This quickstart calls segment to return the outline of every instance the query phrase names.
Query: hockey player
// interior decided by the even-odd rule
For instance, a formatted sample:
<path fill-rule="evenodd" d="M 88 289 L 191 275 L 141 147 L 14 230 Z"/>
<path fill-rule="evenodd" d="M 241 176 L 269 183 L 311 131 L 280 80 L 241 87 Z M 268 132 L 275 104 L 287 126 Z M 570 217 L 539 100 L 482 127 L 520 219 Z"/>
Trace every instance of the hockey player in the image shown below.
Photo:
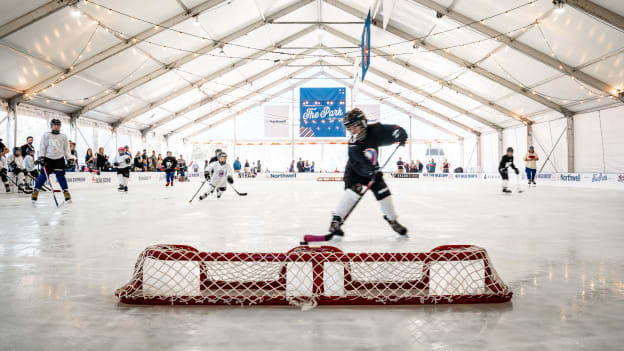
<path fill-rule="evenodd" d="M 37 179 L 39 174 L 38 173 L 35 163 L 34 156 L 34 149 L 27 149 L 27 154 L 24 159 L 24 163 L 26 172 L 25 176 L 30 178 L 28 179 Z M 26 182 L 26 187 L 25 185 L 26 190 L 32 191 L 32 188 L 30 186 L 31 181 L 29 180 L 27 181 Z"/>
<path fill-rule="evenodd" d="M 508 168 L 513 168 L 517 176 L 519 173 L 519 171 L 513 162 L 513 148 L 508 146 L 506 154 L 502 158 L 499 165 L 499 172 L 501 176 L 502 180 L 502 189 L 503 193 L 509 193 L 513 192 L 508 188 L 509 179 L 508 172 Z"/>
<path fill-rule="evenodd" d="M 67 135 L 60 133 L 61 125 L 61 121 L 57 119 L 52 119 L 50 123 L 51 131 L 44 134 L 41 139 L 38 163 L 45 168 L 46 172 L 42 172 L 37 179 L 34 190 L 32 194 L 32 201 L 36 203 L 39 191 L 47 180 L 46 173 L 55 173 L 57 181 L 60 185 L 63 191 L 66 203 L 71 201 L 71 196 L 68 190 L 68 185 L 65 176 L 65 159 L 69 160 L 73 160 L 70 150 Z"/>
<path fill-rule="evenodd" d="M 6 192 L 10 192 L 10 185 L 8 181 L 8 164 L 5 156 L 9 151 L 9 150 L 3 143 L 1 139 L 0 140 L 0 178 L 3 183 L 5 187 Z"/>
<path fill-rule="evenodd" d="M 125 151 L 125 147 L 118 147 L 118 154 L 116 154 L 113 165 L 117 168 L 117 175 L 119 183 L 118 191 L 128 191 L 128 181 L 130 174 L 130 169 L 132 165 L 132 160 L 130 156 Z"/>
<path fill-rule="evenodd" d="M 220 198 L 223 192 L 226 191 L 226 181 L 230 184 L 234 183 L 233 175 L 233 171 L 231 167 L 227 162 L 227 154 L 224 152 L 220 152 L 218 161 L 212 162 L 209 166 L 208 171 L 210 172 L 211 176 L 209 183 L 209 190 L 198 198 L 202 200 L 206 198 L 216 190 L 217 192 L 217 198 Z"/>
<path fill-rule="evenodd" d="M 182 182 L 186 181 L 185 172 L 187 171 L 187 167 L 186 162 L 183 158 L 183 155 L 180 155 L 180 158 L 177 160 L 178 164 L 178 174 L 179 174 L 178 178 L 180 182 Z"/>
<path fill-rule="evenodd" d="M 219 158 L 219 156 L 222 151 L 221 149 L 216 149 L 215 152 L 215 156 L 214 156 L 205 164 L 204 171 L 204 176 L 207 182 L 208 181 L 209 181 L 212 174 L 208 171 L 210 164 L 214 163 L 212 162 L 217 162 Z"/>
<path fill-rule="evenodd" d="M 177 160 L 172 156 L 172 152 L 171 151 L 167 151 L 167 157 L 163 160 L 162 164 L 165 172 L 166 172 L 166 180 L 167 182 L 166 184 L 167 188 L 170 184 L 173 188 L 174 182 L 174 175 L 177 165 Z"/>
<path fill-rule="evenodd" d="M 380 205 L 383 217 L 390 225 L 394 231 L 402 235 L 407 235 L 407 229 L 398 222 L 390 195 L 390 191 L 383 178 L 383 174 L 379 168 L 377 157 L 379 147 L 390 145 L 397 142 L 403 147 L 407 139 L 407 133 L 403 128 L 397 125 L 374 124 L 368 125 L 364 113 L 359 109 L 355 108 L 345 114 L 342 122 L 351 135 L 348 146 L 348 160 L 346 165 L 344 178 L 345 186 L 345 193 L 334 211 L 329 230 L 330 234 L 341 236 L 345 235 L 341 228 L 347 214 L 361 196 L 364 189 L 370 181 L 375 180 L 371 188 Z"/>
<path fill-rule="evenodd" d="M 9 155 L 7 159 L 9 166 L 13 173 L 13 175 L 17 177 L 17 182 L 18 192 L 30 194 L 31 192 L 30 187 L 26 188 L 25 176 L 27 173 L 25 167 L 24 160 L 21 154 L 21 148 L 15 146 L 13 154 Z"/>

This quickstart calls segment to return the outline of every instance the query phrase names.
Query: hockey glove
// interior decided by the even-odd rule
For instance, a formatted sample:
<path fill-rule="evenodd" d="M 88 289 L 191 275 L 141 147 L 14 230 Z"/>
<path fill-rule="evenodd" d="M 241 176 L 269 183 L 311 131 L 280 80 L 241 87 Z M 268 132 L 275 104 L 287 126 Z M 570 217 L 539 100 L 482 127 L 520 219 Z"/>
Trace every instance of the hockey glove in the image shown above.
<path fill-rule="evenodd" d="M 118 162 L 114 162 L 113 166 L 114 165 L 116 167 L 120 166 L 119 165 L 119 163 Z"/>
<path fill-rule="evenodd" d="M 405 146 L 406 142 L 408 136 L 404 128 L 397 126 L 396 126 L 394 131 L 393 131 L 392 135 L 395 141 L 398 141 L 400 146 Z"/>
<path fill-rule="evenodd" d="M 234 182 L 234 180 L 232 176 L 229 176 L 228 175 L 227 180 L 229 184 L 233 184 Z"/>
<path fill-rule="evenodd" d="M 45 166 L 45 158 L 43 157 L 39 157 L 36 162 L 36 164 L 38 164 L 42 166 L 42 167 Z"/>
<path fill-rule="evenodd" d="M 515 172 L 515 174 L 518 175 L 519 173 L 519 171 L 516 167 Z"/>
<path fill-rule="evenodd" d="M 14 161 L 13 161 L 9 163 L 9 167 L 14 170 L 16 170 L 17 166 L 16 162 Z"/>
<path fill-rule="evenodd" d="M 380 166 L 375 166 L 373 171 L 372 180 L 374 180 L 376 182 L 381 181 L 383 176 L 383 174 L 379 167 Z"/>

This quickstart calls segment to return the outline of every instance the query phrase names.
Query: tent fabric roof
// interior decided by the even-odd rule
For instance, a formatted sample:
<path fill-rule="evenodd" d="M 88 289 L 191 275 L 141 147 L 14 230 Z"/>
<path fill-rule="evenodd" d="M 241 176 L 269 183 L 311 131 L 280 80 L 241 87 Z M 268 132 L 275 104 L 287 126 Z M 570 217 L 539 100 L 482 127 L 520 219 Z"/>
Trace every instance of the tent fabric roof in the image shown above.
<path fill-rule="evenodd" d="M 4 68 L 0 80 L 0 97 L 126 127 L 187 136 L 263 102 L 279 99 L 280 92 L 311 77 L 352 77 L 356 73 L 362 22 L 370 8 L 374 17 L 371 32 L 371 67 L 361 88 L 381 102 L 409 111 L 458 133 L 486 131 L 603 108 L 621 103 L 624 86 L 624 3 L 605 0 L 584 1 L 602 12 L 580 7 L 577 0 L 568 0 L 561 14 L 550 0 L 482 0 L 477 7 L 471 0 L 226 0 L 159 0 L 157 6 L 147 6 L 141 1 L 109 0 L 18 1 L 6 0 L 0 6 L 0 62 Z"/>

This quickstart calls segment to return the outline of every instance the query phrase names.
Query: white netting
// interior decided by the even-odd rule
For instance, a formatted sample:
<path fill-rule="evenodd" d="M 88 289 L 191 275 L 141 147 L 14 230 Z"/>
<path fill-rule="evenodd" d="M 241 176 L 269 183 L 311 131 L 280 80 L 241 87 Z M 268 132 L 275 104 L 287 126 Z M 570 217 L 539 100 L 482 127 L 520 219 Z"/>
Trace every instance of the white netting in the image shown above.
<path fill-rule="evenodd" d="M 444 246 L 425 253 L 345 253 L 331 246 L 313 247 L 301 246 L 284 253 L 205 253 L 188 246 L 178 245 L 158 245 L 146 248 L 139 257 L 131 281 L 115 293 L 121 302 L 152 304 L 288 304 L 313 306 L 317 304 L 366 304 L 389 303 L 399 304 L 422 303 L 472 303 L 509 301 L 512 293 L 495 271 L 485 250 L 476 246 L 460 245 Z"/>

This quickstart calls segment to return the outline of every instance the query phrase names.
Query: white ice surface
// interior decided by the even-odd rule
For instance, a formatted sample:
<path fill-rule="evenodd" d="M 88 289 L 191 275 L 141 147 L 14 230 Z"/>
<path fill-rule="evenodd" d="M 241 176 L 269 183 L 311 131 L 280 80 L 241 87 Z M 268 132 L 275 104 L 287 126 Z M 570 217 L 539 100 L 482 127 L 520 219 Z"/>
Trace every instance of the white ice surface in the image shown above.
<path fill-rule="evenodd" d="M 222 198 L 187 204 L 198 183 L 177 184 L 173 190 L 159 185 L 131 185 L 129 194 L 117 193 L 115 187 L 73 191 L 74 203 L 56 210 L 48 193 L 42 193 L 35 207 L 26 196 L 0 194 L 0 350 L 419 350 L 423 349 L 496 350 L 620 350 L 624 341 L 624 186 L 619 189 L 594 189 L 560 186 L 539 186 L 522 194 L 501 195 L 498 182 L 449 182 L 389 180 L 400 221 L 410 229 L 409 240 L 399 240 L 384 220 L 372 195 L 365 198 L 344 227 L 346 234 L 344 241 L 335 245 L 346 251 L 427 251 L 442 244 L 474 244 L 486 248 L 500 277 L 515 291 L 511 304 L 377 307 L 322 307 L 305 312 L 293 307 L 136 306 L 119 304 L 112 293 L 130 279 L 136 258 L 144 247 L 158 243 L 189 244 L 203 251 L 285 251 L 296 245 L 304 233 L 324 233 L 331 218 L 330 213 L 342 192 L 342 183 L 292 182 L 237 182 L 240 191 L 250 192 L 248 197 L 238 197 L 229 189 Z"/>

